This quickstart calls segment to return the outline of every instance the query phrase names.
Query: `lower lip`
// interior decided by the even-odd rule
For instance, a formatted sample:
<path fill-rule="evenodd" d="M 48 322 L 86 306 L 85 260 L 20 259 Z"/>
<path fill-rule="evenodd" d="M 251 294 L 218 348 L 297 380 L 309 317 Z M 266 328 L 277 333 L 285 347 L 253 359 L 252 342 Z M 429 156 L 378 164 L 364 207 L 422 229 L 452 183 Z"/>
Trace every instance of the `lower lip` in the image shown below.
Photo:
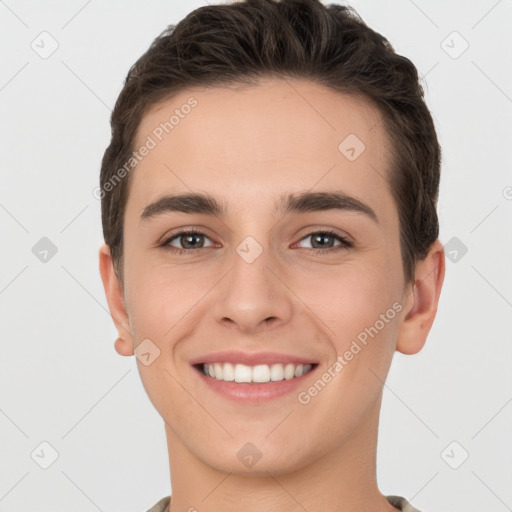
<path fill-rule="evenodd" d="M 305 380 L 315 371 L 317 367 L 312 368 L 309 372 L 299 377 L 287 380 L 277 381 L 272 381 L 265 383 L 239 383 L 220 380 L 207 376 L 199 369 L 193 367 L 194 370 L 208 387 L 217 393 L 236 402 L 253 403 L 260 403 L 269 401 L 291 393 L 302 385 L 304 385 Z"/>

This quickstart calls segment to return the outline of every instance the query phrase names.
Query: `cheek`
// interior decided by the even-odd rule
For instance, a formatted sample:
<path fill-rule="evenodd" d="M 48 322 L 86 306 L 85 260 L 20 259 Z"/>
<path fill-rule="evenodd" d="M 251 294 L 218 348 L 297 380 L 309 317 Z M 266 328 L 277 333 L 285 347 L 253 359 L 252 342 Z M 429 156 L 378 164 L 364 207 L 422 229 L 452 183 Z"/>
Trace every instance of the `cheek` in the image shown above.
<path fill-rule="evenodd" d="M 379 319 L 379 315 L 389 309 L 398 296 L 398 286 L 388 277 L 391 269 L 386 269 L 380 261 L 373 261 L 367 265 L 355 260 L 351 262 L 347 261 L 318 273 L 311 279 L 312 272 L 304 280 L 298 276 L 294 286 L 298 296 L 302 298 L 307 306 L 314 312 L 337 342 L 341 348 L 366 327 L 372 325 Z"/>
<path fill-rule="evenodd" d="M 324 382 L 329 382 L 311 409 L 319 417 L 323 417 L 329 409 L 335 425 L 345 424 L 347 429 L 356 428 L 363 418 L 374 406 L 380 395 L 393 356 L 399 322 L 400 304 L 397 300 L 397 287 L 390 288 L 385 272 L 367 270 L 363 272 L 344 273 L 331 281 L 325 283 L 326 287 L 323 292 L 330 298 L 324 302 L 325 306 L 322 318 L 330 329 L 333 350 L 332 363 L 325 378 Z M 332 404 L 338 404 L 333 409 Z"/>
<path fill-rule="evenodd" d="M 176 337 L 176 331 L 182 323 L 186 322 L 186 315 L 194 306 L 199 304 L 201 298 L 209 287 L 207 277 L 197 281 L 181 269 L 174 268 L 152 268 L 133 276 L 129 293 L 131 316 L 137 329 L 137 336 L 153 338 L 157 340 L 170 340 Z M 201 286 L 195 285 L 202 282 Z"/>
<path fill-rule="evenodd" d="M 187 325 L 187 313 L 198 300 L 199 291 L 187 285 L 187 281 L 177 272 L 152 269 L 132 276 L 131 287 L 129 291 L 130 311 L 130 319 L 132 327 L 132 336 L 136 347 L 144 341 L 150 348 L 149 353 L 158 355 L 149 364 L 145 364 L 142 357 L 136 359 L 139 373 L 147 395 L 154 406 L 164 418 L 172 418 L 175 410 L 185 411 L 194 407 L 193 401 L 189 405 L 187 396 L 179 384 L 182 379 L 177 363 L 179 355 L 179 346 L 176 341 L 186 334 L 184 330 Z"/>
<path fill-rule="evenodd" d="M 335 340 L 338 353 L 354 338 L 366 328 L 375 324 L 381 314 L 391 307 L 396 298 L 398 288 L 392 275 L 394 270 L 386 267 L 389 262 L 369 256 L 363 264 L 359 258 L 343 260 L 339 265 L 317 266 L 305 269 L 300 267 L 284 270 L 283 277 L 294 292 L 289 298 L 292 302 L 298 301 L 297 308 L 309 310 L 330 339 Z M 198 321 L 198 310 L 207 317 L 209 308 L 204 309 L 206 303 L 212 304 L 208 292 L 215 294 L 214 288 L 219 279 L 219 270 L 214 264 L 211 268 L 203 267 L 200 272 L 197 267 L 176 266 L 159 264 L 157 267 L 142 269 L 130 276 L 131 287 L 129 294 L 132 325 L 136 327 L 136 344 L 146 338 L 153 340 L 163 350 L 169 351 L 172 340 L 180 338 L 180 333 L 191 328 L 190 320 Z"/>
<path fill-rule="evenodd" d="M 375 400 L 382 386 L 380 379 L 385 380 L 394 351 L 399 321 L 399 286 L 388 278 L 392 269 L 386 269 L 376 261 L 373 265 L 363 266 L 354 264 L 344 266 L 313 288 L 310 298 L 317 297 L 316 305 L 311 308 L 328 328 L 332 342 L 333 352 L 332 358 L 333 364 L 338 356 L 342 358 L 342 368 L 331 389 L 332 393 L 336 389 L 339 395 L 347 393 L 348 388 L 352 389 L 353 394 L 348 393 L 346 398 L 349 402 L 353 399 L 360 404 L 345 402 L 345 406 L 358 408 L 362 411 Z"/>

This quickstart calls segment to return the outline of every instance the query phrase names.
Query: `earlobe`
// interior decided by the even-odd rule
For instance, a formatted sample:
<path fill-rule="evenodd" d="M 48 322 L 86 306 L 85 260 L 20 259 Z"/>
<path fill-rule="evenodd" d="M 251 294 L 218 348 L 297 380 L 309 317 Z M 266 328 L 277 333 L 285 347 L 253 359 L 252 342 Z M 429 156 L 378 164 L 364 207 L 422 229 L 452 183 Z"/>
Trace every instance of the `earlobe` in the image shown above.
<path fill-rule="evenodd" d="M 134 351 L 133 344 L 130 337 L 130 341 L 128 341 L 121 337 L 118 337 L 114 343 L 114 347 L 116 351 L 119 355 L 126 356 L 130 356 L 134 355 Z"/>
<path fill-rule="evenodd" d="M 118 331 L 119 335 L 114 344 L 115 350 L 121 355 L 126 356 L 130 356 L 134 354 L 134 347 L 133 342 L 129 328 L 129 320 L 125 305 L 122 289 L 114 269 L 109 246 L 104 244 L 100 247 L 99 254 L 99 268 L 110 312 L 115 325 Z"/>
<path fill-rule="evenodd" d="M 435 318 L 445 273 L 445 258 L 443 246 L 437 239 L 430 248 L 426 257 L 417 264 L 415 275 L 415 282 L 405 297 L 403 302 L 408 304 L 401 323 L 397 341 L 396 350 L 405 354 L 415 354 L 423 348 Z"/>

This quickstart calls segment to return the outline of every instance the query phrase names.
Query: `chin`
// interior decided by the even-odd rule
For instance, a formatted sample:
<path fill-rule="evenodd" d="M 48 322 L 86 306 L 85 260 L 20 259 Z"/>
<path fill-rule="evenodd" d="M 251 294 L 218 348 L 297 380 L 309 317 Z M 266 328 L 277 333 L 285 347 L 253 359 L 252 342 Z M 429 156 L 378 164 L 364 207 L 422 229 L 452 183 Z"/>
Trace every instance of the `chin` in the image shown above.
<path fill-rule="evenodd" d="M 281 445 L 281 449 L 264 440 L 253 442 L 241 442 L 232 440 L 221 452 L 197 454 L 198 458 L 203 460 L 203 463 L 218 471 L 239 476 L 268 478 L 269 474 L 274 476 L 291 473 L 308 466 L 314 459 L 314 450 L 302 440 L 297 443 L 297 447 L 292 447 L 285 451 Z M 306 445 L 309 449 L 307 453 L 300 452 Z"/>

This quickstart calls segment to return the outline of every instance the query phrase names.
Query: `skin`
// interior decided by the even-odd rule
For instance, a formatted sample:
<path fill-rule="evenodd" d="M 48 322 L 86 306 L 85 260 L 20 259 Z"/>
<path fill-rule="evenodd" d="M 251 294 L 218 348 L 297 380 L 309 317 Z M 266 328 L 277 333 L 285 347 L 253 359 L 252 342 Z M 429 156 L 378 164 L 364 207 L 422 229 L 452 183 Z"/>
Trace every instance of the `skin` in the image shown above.
<path fill-rule="evenodd" d="M 398 212 L 385 179 L 391 155 L 379 112 L 364 99 L 342 94 L 305 80 L 268 79 L 253 87 L 187 90 L 157 105 L 145 115 L 137 133 L 136 147 L 192 95 L 199 103 L 134 169 L 124 221 L 124 290 L 118 282 L 107 245 L 100 247 L 100 271 L 112 317 L 120 335 L 114 346 L 119 354 L 130 357 L 139 343 L 148 338 L 160 349 L 160 356 L 147 366 L 136 360 L 146 393 L 165 422 L 172 484 L 171 512 L 195 509 L 206 512 L 237 510 L 326 511 L 396 510 L 378 489 L 376 478 L 377 435 L 383 386 L 395 351 L 413 355 L 422 349 L 435 317 L 445 270 L 443 246 L 438 239 L 416 269 L 415 283 L 405 283 L 400 253 Z M 188 360 L 217 350 L 234 349 L 250 352 L 268 350 L 312 358 L 321 364 L 300 389 L 306 391 L 366 327 L 372 326 L 397 301 L 403 308 L 307 405 L 299 403 L 295 391 L 265 404 L 236 404 L 210 390 L 200 380 Z M 333 210 L 276 216 L 271 213 L 276 199 L 285 192 L 342 190 L 368 204 L 378 216 L 378 224 L 361 213 Z M 209 192 L 227 204 L 227 217 L 170 212 L 141 223 L 140 216 L 145 207 L 167 193 Z M 156 246 L 181 228 L 194 227 L 205 233 L 193 255 L 178 255 Z M 328 248 L 341 244 L 336 238 L 329 239 L 322 255 L 313 254 L 314 234 L 328 227 L 353 240 L 354 246 L 329 255 Z M 350 132 L 362 139 L 367 149 L 351 162 L 337 148 Z M 235 250 L 250 235 L 262 246 L 263 253 L 249 265 Z M 263 454 L 254 467 L 245 467 L 236 454 L 249 441 Z M 175 248 L 189 247 L 185 236 L 171 242 Z"/>

